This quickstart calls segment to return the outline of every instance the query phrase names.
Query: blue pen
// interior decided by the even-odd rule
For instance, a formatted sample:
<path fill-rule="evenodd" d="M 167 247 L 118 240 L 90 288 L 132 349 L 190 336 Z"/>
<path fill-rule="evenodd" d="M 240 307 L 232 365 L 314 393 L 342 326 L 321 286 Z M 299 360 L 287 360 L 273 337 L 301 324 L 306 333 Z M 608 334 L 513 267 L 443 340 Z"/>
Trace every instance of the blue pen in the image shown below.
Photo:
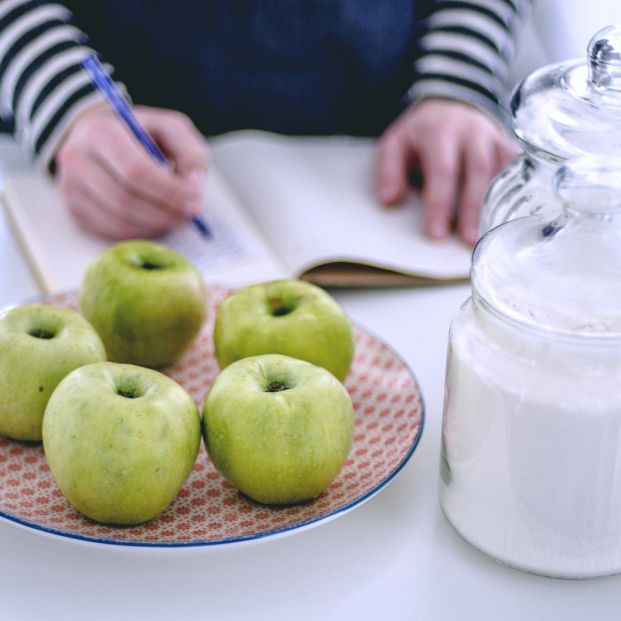
<path fill-rule="evenodd" d="M 100 62 L 95 54 L 91 54 L 88 58 L 83 61 L 82 65 L 89 75 L 93 83 L 103 95 L 120 118 L 124 122 L 134 135 L 155 160 L 168 167 L 169 163 L 155 142 L 138 121 L 133 113 L 127 100 L 119 90 L 106 69 Z M 203 217 L 195 216 L 190 219 L 193 224 L 204 237 L 212 237 L 211 232 Z"/>

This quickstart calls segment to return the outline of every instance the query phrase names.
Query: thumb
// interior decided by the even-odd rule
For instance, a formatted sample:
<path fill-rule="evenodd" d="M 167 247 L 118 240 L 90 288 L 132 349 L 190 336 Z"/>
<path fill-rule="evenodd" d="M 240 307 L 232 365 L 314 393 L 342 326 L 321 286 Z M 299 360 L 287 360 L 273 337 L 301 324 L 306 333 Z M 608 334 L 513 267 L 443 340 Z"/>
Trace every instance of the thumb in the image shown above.
<path fill-rule="evenodd" d="M 169 160 L 174 163 L 174 172 L 184 178 L 189 184 L 192 192 L 198 196 L 202 196 L 204 181 L 208 167 L 210 156 L 206 141 L 186 115 L 172 111 L 165 111 L 142 109 L 142 115 L 147 129 Z"/>

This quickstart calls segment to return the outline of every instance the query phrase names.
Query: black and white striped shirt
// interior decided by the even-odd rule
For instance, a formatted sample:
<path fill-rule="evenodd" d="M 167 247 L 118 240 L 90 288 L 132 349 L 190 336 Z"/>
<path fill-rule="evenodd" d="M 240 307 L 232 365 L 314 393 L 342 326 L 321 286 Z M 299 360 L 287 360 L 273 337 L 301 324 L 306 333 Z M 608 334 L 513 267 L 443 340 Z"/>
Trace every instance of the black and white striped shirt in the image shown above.
<path fill-rule="evenodd" d="M 516 51 L 515 47 L 516 35 L 532 9 L 532 0 L 473 0 L 469 1 L 439 0 L 427 21 L 425 31 L 420 42 L 422 53 L 415 63 L 415 82 L 407 95 L 414 100 L 430 96 L 441 96 L 464 100 L 481 108 L 502 120 L 508 109 L 507 86 L 509 67 Z"/>
<path fill-rule="evenodd" d="M 84 72 L 80 70 L 80 63 L 91 52 L 87 37 L 71 23 L 72 14 L 64 5 L 39 0 L 0 0 L 0 114 L 14 123 L 16 137 L 23 146 L 44 167 L 50 163 L 67 127 L 77 114 L 101 99 Z M 412 102 L 424 97 L 441 96 L 465 101 L 501 118 L 506 94 L 505 82 L 509 63 L 514 54 L 515 35 L 530 9 L 531 0 L 472 0 L 468 1 L 436 0 L 430 13 L 425 19 L 419 45 L 421 52 L 414 62 L 413 84 L 406 97 Z"/>

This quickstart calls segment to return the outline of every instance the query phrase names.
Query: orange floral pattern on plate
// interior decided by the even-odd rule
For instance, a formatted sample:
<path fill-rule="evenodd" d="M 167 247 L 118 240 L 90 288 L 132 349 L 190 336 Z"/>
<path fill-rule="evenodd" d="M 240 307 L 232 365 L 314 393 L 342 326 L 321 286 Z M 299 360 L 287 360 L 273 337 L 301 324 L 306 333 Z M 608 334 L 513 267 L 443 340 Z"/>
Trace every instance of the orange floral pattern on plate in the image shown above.
<path fill-rule="evenodd" d="M 62 536 L 107 544 L 157 546 L 182 546 L 224 544 L 276 535 L 318 524 L 343 514 L 373 496 L 395 476 L 412 455 L 422 433 L 424 416 L 422 399 L 417 383 L 410 370 L 389 347 L 360 327 L 354 325 L 356 352 L 352 369 L 345 383 L 354 404 L 356 421 L 351 451 L 338 476 L 320 496 L 311 502 L 295 506 L 277 507 L 258 505 L 240 494 L 215 471 L 202 444 L 194 469 L 171 506 L 158 518 L 148 523 L 132 527 L 115 527 L 98 524 L 82 516 L 69 505 L 53 480 L 41 445 L 30 445 L 0 437 L 0 517 L 36 529 Z M 207 319 L 199 336 L 178 364 L 165 372 L 184 387 L 200 407 L 219 369 L 213 353 L 212 332 L 216 309 L 229 292 L 225 289 L 211 287 L 209 297 Z M 65 293 L 45 297 L 41 301 L 52 305 L 78 309 L 77 293 Z"/>

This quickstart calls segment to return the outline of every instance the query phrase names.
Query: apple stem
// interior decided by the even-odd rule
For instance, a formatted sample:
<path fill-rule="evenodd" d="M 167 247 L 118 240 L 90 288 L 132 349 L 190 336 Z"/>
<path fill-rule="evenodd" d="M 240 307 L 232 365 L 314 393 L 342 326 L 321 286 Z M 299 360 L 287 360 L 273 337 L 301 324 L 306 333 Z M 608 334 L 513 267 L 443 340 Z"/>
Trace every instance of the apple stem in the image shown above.
<path fill-rule="evenodd" d="M 50 339 L 54 337 L 54 333 L 46 330 L 40 329 L 36 329 L 30 332 L 29 331 L 30 336 L 37 338 L 44 339 Z"/>
<path fill-rule="evenodd" d="M 276 392 L 285 390 L 289 387 L 284 384 L 276 380 L 269 383 L 265 390 L 268 392 Z"/>
<path fill-rule="evenodd" d="M 161 266 L 148 261 L 144 261 L 140 266 L 142 269 L 151 270 L 161 269 L 163 267 Z"/>
<path fill-rule="evenodd" d="M 133 399 L 137 397 L 137 395 L 134 391 L 128 390 L 124 390 L 118 389 L 117 392 L 118 395 L 125 398 Z"/>
<path fill-rule="evenodd" d="M 283 306 L 277 306 L 273 311 L 273 316 L 282 316 L 287 314 L 292 311 L 289 307 Z"/>

